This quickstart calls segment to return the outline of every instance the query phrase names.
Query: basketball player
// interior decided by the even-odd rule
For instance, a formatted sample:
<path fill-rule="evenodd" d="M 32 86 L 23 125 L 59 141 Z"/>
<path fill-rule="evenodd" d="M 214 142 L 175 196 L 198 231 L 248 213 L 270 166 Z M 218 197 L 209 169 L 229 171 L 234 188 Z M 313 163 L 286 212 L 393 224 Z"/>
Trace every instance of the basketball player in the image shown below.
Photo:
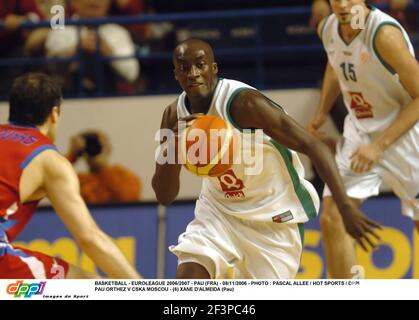
<path fill-rule="evenodd" d="M 138 274 L 112 240 L 96 225 L 79 193 L 79 182 L 71 164 L 57 150 L 53 143 L 60 115 L 61 90 L 53 80 L 44 74 L 33 73 L 20 76 L 15 80 L 11 89 L 9 102 L 10 106 L 9 125 L 0 125 L 0 278 L 32 279 L 37 278 L 90 278 L 99 276 L 88 273 L 58 258 L 54 258 L 44 254 L 14 247 L 12 243 L 31 218 L 39 202 L 44 196 L 48 196 L 58 215 L 81 247 L 102 271 L 114 278 L 140 278 Z"/>
<path fill-rule="evenodd" d="M 167 107 L 162 118 L 161 128 L 177 130 L 178 119 L 191 119 L 198 113 L 217 115 L 235 127 L 238 136 L 243 128 L 263 129 L 263 171 L 257 175 L 245 175 L 245 164 L 234 164 L 230 170 L 218 177 L 204 178 L 202 190 L 195 209 L 195 218 L 180 237 L 178 245 L 171 247 L 171 251 L 178 256 L 177 278 L 293 278 L 297 274 L 303 246 L 303 223 L 317 216 L 319 200 L 313 186 L 303 178 L 304 170 L 295 151 L 306 153 L 311 158 L 324 180 L 331 185 L 348 232 L 358 240 L 368 237 L 368 233 L 374 234 L 375 223 L 365 217 L 347 198 L 339 174 L 328 147 L 310 135 L 294 121 L 277 105 L 254 88 L 237 81 L 217 78 L 218 69 L 211 46 L 200 40 L 191 39 L 181 43 L 175 48 L 173 56 L 175 77 L 184 91 L 177 100 Z M 152 184 L 159 202 L 165 206 L 175 200 L 179 190 L 181 164 L 157 164 Z M 168 152 L 163 146 L 161 153 Z"/>
<path fill-rule="evenodd" d="M 381 182 L 385 180 L 401 200 L 403 214 L 415 220 L 416 227 L 419 232 L 419 208 L 418 203 L 419 183 L 419 68 L 408 36 L 398 22 L 378 9 L 368 6 L 364 0 L 330 0 L 333 13 L 319 24 L 319 33 L 329 59 L 326 69 L 320 102 L 316 115 L 308 126 L 314 134 L 325 120 L 337 96 L 342 93 L 349 113 L 345 120 L 343 139 L 337 146 L 336 160 L 348 194 L 355 206 L 359 206 L 362 200 L 378 194 Z M 334 187 L 329 185 L 324 191 L 323 213 L 321 221 L 329 274 L 336 278 L 351 277 L 351 269 L 356 263 L 355 251 L 352 243 L 345 231 L 336 200 L 331 197 L 331 191 Z M 365 29 L 356 28 L 354 23 L 359 11 L 365 15 Z"/>

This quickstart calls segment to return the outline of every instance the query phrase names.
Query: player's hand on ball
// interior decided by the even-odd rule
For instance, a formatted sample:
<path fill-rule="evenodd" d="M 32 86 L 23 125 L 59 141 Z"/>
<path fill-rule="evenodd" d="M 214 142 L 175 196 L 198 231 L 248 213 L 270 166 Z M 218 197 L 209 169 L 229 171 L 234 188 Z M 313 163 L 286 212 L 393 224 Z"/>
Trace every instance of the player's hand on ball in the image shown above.
<path fill-rule="evenodd" d="M 163 151 L 163 156 L 167 156 L 168 152 L 170 154 L 174 154 L 175 156 L 175 161 L 178 165 L 179 158 L 178 149 L 179 142 L 183 131 L 191 125 L 195 119 L 204 115 L 204 114 L 200 113 L 196 113 L 180 119 L 174 123 L 173 127 L 169 128 L 172 132 L 174 135 L 174 139 L 168 139 L 167 149 Z"/>
<path fill-rule="evenodd" d="M 345 228 L 348 234 L 352 236 L 363 249 L 363 250 L 368 251 L 375 248 L 377 244 L 372 241 L 371 236 L 375 238 L 375 242 L 380 241 L 381 239 L 374 229 L 383 229 L 379 224 L 365 216 L 356 206 L 350 204 L 343 210 L 341 210 L 342 217 Z"/>

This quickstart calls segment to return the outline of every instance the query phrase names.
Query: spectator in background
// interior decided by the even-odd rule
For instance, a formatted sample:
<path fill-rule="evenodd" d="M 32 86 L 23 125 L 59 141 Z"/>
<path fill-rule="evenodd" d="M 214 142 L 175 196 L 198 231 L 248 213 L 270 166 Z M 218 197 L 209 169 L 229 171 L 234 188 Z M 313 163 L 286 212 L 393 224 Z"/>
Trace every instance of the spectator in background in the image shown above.
<path fill-rule="evenodd" d="M 68 11 L 67 4 L 69 1 L 70 0 L 35 0 L 39 9 L 42 13 L 44 17 L 46 17 L 50 18 L 51 16 L 51 8 L 55 5 L 59 5 L 63 7 L 65 10 L 67 15 Z"/>
<path fill-rule="evenodd" d="M 145 8 L 143 0 L 113 0 L 111 6 L 110 11 L 110 15 L 115 16 L 139 16 L 145 14 Z M 126 26 L 130 31 L 133 38 L 135 42 L 139 42 L 143 41 L 146 37 L 147 29 L 147 24 L 133 24 Z"/>
<path fill-rule="evenodd" d="M 165 12 L 183 12 L 187 11 L 226 10 L 248 9 L 257 8 L 269 8 L 281 6 L 307 6 L 311 5 L 312 0 L 262 0 L 264 1 L 256 0 L 237 0 L 233 1 L 217 0 L 208 1 L 180 0 L 172 1 L 174 0 L 150 0 L 156 11 L 160 13 Z"/>
<path fill-rule="evenodd" d="M 83 199 L 89 204 L 103 204 L 129 202 L 134 202 L 140 200 L 141 187 L 140 180 L 134 173 L 120 165 L 116 164 L 113 165 L 109 164 L 109 158 L 111 154 L 111 147 L 108 136 L 99 130 L 91 130 L 72 137 L 70 143 L 70 149 L 66 157 L 74 164 L 78 159 L 83 158 L 86 162 L 90 172 L 78 173 L 81 188 L 80 188 Z"/>
<path fill-rule="evenodd" d="M 4 25 L 4 30 L 0 30 L 0 53 L 2 56 L 16 47 L 23 47 L 25 33 L 20 30 L 19 29 L 22 23 L 29 21 L 36 22 L 40 21 L 44 16 L 39 9 L 35 0 L 2 0 L 0 7 L 0 20 Z"/>
<path fill-rule="evenodd" d="M 311 11 L 312 11 L 311 15 L 310 24 L 313 28 L 316 28 L 318 24 L 322 19 L 331 14 L 331 9 L 327 0 L 313 0 L 312 7 Z"/>
<path fill-rule="evenodd" d="M 22 56 L 24 51 L 24 47 L 30 45 L 35 45 L 36 43 L 29 40 L 32 30 L 24 30 L 20 29 L 21 24 L 28 21 L 36 22 L 41 20 L 43 16 L 36 3 L 36 0 L 2 0 L 0 4 L 0 20 L 4 25 L 4 29 L 0 27 L 0 58 L 14 58 Z M 1 67 L 0 70 L 1 77 L 0 86 L 0 96 L 7 96 L 11 82 L 17 75 L 23 71 L 21 67 L 15 66 L 11 67 Z"/>
<path fill-rule="evenodd" d="M 112 0 L 110 12 L 115 15 L 135 15 L 140 14 L 143 12 L 144 6 L 143 1 L 141 0 Z"/>
<path fill-rule="evenodd" d="M 128 31 L 123 27 L 117 24 L 112 24 L 108 23 L 97 27 L 82 27 L 80 34 L 80 52 L 84 66 L 84 76 L 81 80 L 86 93 L 93 93 L 97 91 L 98 87 L 96 76 L 96 63 L 102 63 L 97 58 L 97 46 L 99 46 L 100 54 L 106 57 L 120 57 L 131 56 L 136 53 L 135 47 L 132 39 Z M 126 83 L 134 84 L 138 78 L 140 70 L 139 61 L 135 58 L 119 59 L 103 62 L 103 88 L 105 92 L 109 92 L 132 93 L 127 91 L 133 91 L 134 85 L 131 89 L 127 89 Z M 77 55 L 78 51 L 78 36 L 77 27 L 73 26 L 68 26 L 63 30 L 51 30 L 48 35 L 45 45 L 46 53 L 47 57 L 72 57 Z M 70 0 L 71 7 L 74 12 L 72 18 L 96 18 L 108 16 L 111 4 L 111 0 Z M 72 75 L 73 82 L 69 85 L 65 85 L 66 91 L 74 92 L 74 88 L 78 86 L 78 81 L 75 71 L 80 66 L 73 64 L 66 71 Z M 98 33 L 99 43 L 97 43 L 96 31 Z M 123 92 L 117 89 L 120 87 L 124 88 Z"/>
<path fill-rule="evenodd" d="M 24 50 L 24 55 L 32 57 L 43 57 L 45 54 L 45 43 L 50 30 L 48 27 L 34 29 L 31 33 L 26 42 Z M 38 9 L 41 13 L 44 18 L 50 20 L 54 13 L 51 13 L 51 8 L 55 5 L 59 5 L 63 7 L 65 11 L 65 17 L 68 18 L 68 13 L 67 2 L 70 0 L 35 0 Z M 44 67 L 35 65 L 30 67 L 29 70 L 33 72 L 40 72 L 44 71 Z"/>
<path fill-rule="evenodd" d="M 390 15 L 400 22 L 409 34 L 413 31 L 408 21 L 407 16 L 407 7 L 411 1 L 412 0 L 371 0 L 370 3 L 374 5 L 387 4 L 389 5 L 389 9 L 388 14 Z"/>
<path fill-rule="evenodd" d="M 408 25 L 406 17 L 406 9 L 410 2 L 410 0 L 372 0 L 367 2 L 374 5 L 377 4 L 388 4 L 390 8 L 389 14 L 399 21 L 404 27 L 410 31 Z M 312 9 L 312 14 L 310 24 L 315 28 L 322 19 L 327 16 L 331 14 L 331 10 L 329 6 L 328 0 L 313 0 Z"/>

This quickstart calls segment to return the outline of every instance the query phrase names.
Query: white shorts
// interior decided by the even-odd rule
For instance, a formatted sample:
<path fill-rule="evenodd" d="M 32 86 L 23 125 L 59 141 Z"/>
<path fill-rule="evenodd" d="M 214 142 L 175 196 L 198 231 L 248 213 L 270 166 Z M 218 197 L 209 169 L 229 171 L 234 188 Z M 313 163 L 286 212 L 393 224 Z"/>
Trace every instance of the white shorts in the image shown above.
<path fill-rule="evenodd" d="M 392 188 L 395 194 L 400 198 L 402 207 L 402 214 L 415 220 L 419 220 L 419 123 L 398 140 L 386 150 L 376 166 L 369 171 L 361 174 L 354 173 L 350 167 L 351 162 L 350 157 L 355 150 L 362 144 L 370 143 L 371 139 L 370 135 L 357 130 L 348 115 L 345 120 L 343 137 L 337 147 L 336 160 L 340 173 L 342 177 L 349 197 L 359 199 L 364 199 L 378 194 L 380 185 L 383 181 Z M 326 186 L 323 193 L 323 197 L 331 195 L 330 189 Z"/>
<path fill-rule="evenodd" d="M 201 198 L 197 202 L 195 210 L 195 218 L 187 227 L 186 232 L 180 235 L 177 245 L 169 248 L 178 258 L 178 264 L 193 262 L 197 263 L 205 267 L 212 279 L 243 278 L 247 279 L 278 278 L 294 278 L 298 272 L 302 251 L 303 224 L 283 224 L 271 222 L 262 222 L 245 220 L 219 212 L 205 200 Z"/>

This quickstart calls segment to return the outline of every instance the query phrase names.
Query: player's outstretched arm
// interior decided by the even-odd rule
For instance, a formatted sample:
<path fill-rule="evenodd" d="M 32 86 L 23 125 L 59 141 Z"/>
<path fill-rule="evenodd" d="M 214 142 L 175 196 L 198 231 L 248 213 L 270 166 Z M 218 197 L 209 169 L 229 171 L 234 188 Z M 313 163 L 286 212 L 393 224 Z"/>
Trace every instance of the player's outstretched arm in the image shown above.
<path fill-rule="evenodd" d="M 68 160 L 54 151 L 46 151 L 38 157 L 42 157 L 43 186 L 49 199 L 60 218 L 74 237 L 82 249 L 94 262 L 97 266 L 109 276 L 113 278 L 139 278 L 141 277 L 129 262 L 110 237 L 103 232 L 97 225 L 93 219 L 80 195 L 79 188 L 79 182 L 72 166 Z"/>
<path fill-rule="evenodd" d="M 308 155 L 320 176 L 328 185 L 332 191 L 333 196 L 341 213 L 347 232 L 359 242 L 362 246 L 366 247 L 362 241 L 364 240 L 372 246 L 374 246 L 368 236 L 368 232 L 378 238 L 373 229 L 375 227 L 379 227 L 376 223 L 364 216 L 351 202 L 347 195 L 332 154 L 328 147 L 318 139 L 309 134 L 306 130 L 283 112 L 280 108 L 276 106 L 260 93 L 254 90 L 244 90 L 239 93 L 234 100 L 231 110 L 231 114 L 235 122 L 243 128 L 259 128 L 264 130 L 264 133 L 268 135 L 279 143 L 291 149 Z"/>
<path fill-rule="evenodd" d="M 318 137 L 318 129 L 322 126 L 326 119 L 337 98 L 341 93 L 341 91 L 339 83 L 338 78 L 329 61 L 326 66 L 322 84 L 320 100 L 315 114 L 313 118 L 309 122 L 307 127 L 310 132 Z M 327 16 L 318 24 L 317 31 L 320 40 L 322 40 L 322 34 L 324 26 L 327 20 Z"/>
<path fill-rule="evenodd" d="M 152 179 L 152 186 L 158 202 L 163 205 L 168 206 L 175 200 L 179 192 L 180 185 L 180 181 L 179 177 L 181 169 L 181 165 L 177 164 L 177 155 L 175 155 L 176 164 L 159 164 L 156 160 L 156 166 L 154 175 Z M 172 131 L 174 135 L 177 135 L 177 125 L 178 121 L 176 107 L 176 102 L 167 107 L 163 115 L 160 129 L 168 129 Z M 170 139 L 161 141 L 161 145 L 160 156 L 167 158 L 168 156 L 167 152 L 176 152 L 176 147 Z"/>
<path fill-rule="evenodd" d="M 312 134 L 317 135 L 317 131 L 324 123 L 337 98 L 341 93 L 339 82 L 337 76 L 330 63 L 328 62 L 326 67 L 322 85 L 320 100 L 314 117 L 310 121 L 308 125 L 308 129 Z"/>
<path fill-rule="evenodd" d="M 378 32 L 375 41 L 376 48 L 379 54 L 389 67 L 390 66 L 399 76 L 400 82 L 412 98 L 412 102 L 404 108 L 392 125 L 381 134 L 377 138 L 374 142 L 382 151 L 386 150 L 389 146 L 410 129 L 419 121 L 419 66 L 418 62 L 408 49 L 405 38 L 404 38 L 400 29 L 390 25 L 384 25 Z"/>

